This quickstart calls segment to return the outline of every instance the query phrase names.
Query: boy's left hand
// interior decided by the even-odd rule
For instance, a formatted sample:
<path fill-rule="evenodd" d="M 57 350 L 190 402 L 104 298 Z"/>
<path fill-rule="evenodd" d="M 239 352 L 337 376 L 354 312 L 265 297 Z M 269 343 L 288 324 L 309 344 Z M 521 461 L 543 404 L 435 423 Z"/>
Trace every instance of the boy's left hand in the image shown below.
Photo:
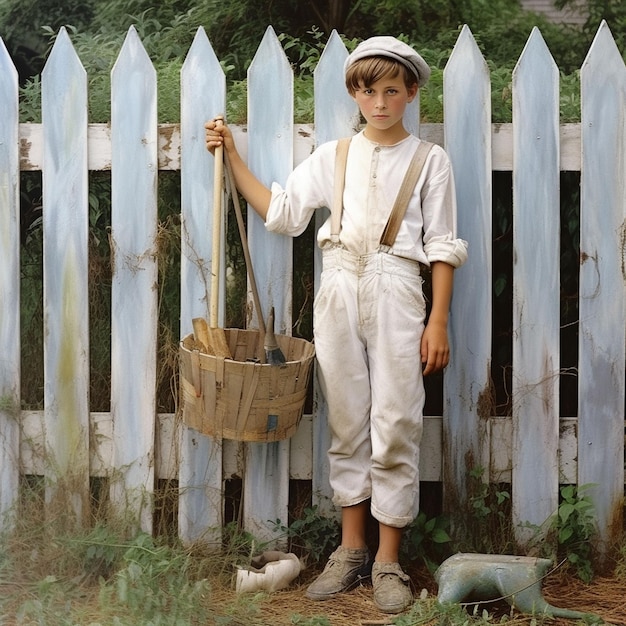
<path fill-rule="evenodd" d="M 421 357 L 423 368 L 423 375 L 427 375 L 442 370 L 449 363 L 449 348 L 446 325 L 431 320 L 426 326 L 421 341 Z"/>

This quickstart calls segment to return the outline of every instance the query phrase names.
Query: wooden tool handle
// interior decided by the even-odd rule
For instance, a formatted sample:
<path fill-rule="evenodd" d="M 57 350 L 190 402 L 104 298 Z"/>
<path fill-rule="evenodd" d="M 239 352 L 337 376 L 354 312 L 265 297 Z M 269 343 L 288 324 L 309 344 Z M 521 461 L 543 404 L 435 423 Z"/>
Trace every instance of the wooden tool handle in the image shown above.
<path fill-rule="evenodd" d="M 227 154 L 225 154 L 225 163 L 226 173 L 232 197 L 239 232 L 247 271 L 251 289 L 254 306 L 256 310 L 261 338 L 261 343 L 263 343 L 266 330 L 261 304 L 250 253 L 245 224 L 239 203 L 238 194 L 233 172 Z"/>
<path fill-rule="evenodd" d="M 209 315 L 209 326 L 217 329 L 218 321 L 220 258 L 220 250 L 222 218 L 222 189 L 223 167 L 223 146 L 221 145 L 215 149 L 214 156 L 214 176 L 213 199 L 213 218 L 212 241 L 211 280 L 211 291 Z M 223 117 L 220 116 L 216 118 L 216 124 L 219 128 L 223 121 Z"/>

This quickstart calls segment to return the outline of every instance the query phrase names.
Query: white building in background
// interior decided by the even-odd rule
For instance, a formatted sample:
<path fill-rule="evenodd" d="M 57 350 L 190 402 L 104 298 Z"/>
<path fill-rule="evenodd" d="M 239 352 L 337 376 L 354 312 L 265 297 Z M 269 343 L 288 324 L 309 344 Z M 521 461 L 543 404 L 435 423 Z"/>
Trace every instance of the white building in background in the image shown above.
<path fill-rule="evenodd" d="M 560 10 L 555 8 L 553 0 L 521 0 L 521 5 L 524 9 L 545 15 L 549 19 L 554 22 L 558 22 L 576 24 L 582 25 L 586 19 L 586 2 L 582 0 L 577 1 L 577 8 L 570 7 Z"/>

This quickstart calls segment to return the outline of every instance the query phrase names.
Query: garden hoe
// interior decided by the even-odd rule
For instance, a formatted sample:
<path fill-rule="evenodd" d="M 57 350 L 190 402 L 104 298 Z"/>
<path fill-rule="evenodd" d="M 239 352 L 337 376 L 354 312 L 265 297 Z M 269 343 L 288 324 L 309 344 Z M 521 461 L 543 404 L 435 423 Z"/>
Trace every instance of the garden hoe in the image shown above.
<path fill-rule="evenodd" d="M 285 357 L 276 340 L 274 332 L 274 307 L 271 308 L 267 326 L 265 325 L 261 307 L 260 300 L 252 264 L 244 221 L 240 206 L 234 177 L 227 154 L 224 154 L 229 192 L 232 197 L 246 265 L 254 306 L 257 312 L 259 330 L 265 353 L 265 362 L 271 365 L 283 365 L 286 361 Z"/>

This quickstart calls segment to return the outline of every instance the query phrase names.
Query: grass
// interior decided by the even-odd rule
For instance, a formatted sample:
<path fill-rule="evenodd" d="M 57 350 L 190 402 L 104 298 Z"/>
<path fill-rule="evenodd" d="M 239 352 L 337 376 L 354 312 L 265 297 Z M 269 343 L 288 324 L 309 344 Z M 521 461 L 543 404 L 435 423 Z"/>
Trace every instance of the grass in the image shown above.
<path fill-rule="evenodd" d="M 222 545 L 183 546 L 175 537 L 165 535 L 157 537 L 141 532 L 130 533 L 128 523 L 108 519 L 104 504 L 97 510 L 89 528 L 80 528 L 66 511 L 54 512 L 43 506 L 41 480 L 23 486 L 23 496 L 12 530 L 5 530 L 0 539 L 0 624 L 60 626 L 149 626 L 156 625 L 275 626 L 296 624 L 302 626 L 355 626 L 370 624 L 394 623 L 398 626 L 463 625 L 505 623 L 512 625 L 572 624 L 576 622 L 520 615 L 503 603 L 470 607 L 454 606 L 442 608 L 436 602 L 436 589 L 432 576 L 419 559 L 413 559 L 409 570 L 419 599 L 410 611 L 390 621 L 374 608 L 368 583 L 336 599 L 322 604 L 309 601 L 304 597 L 304 588 L 319 570 L 319 565 L 309 566 L 289 589 L 271 594 L 263 593 L 237 595 L 233 590 L 236 567 L 248 565 L 252 555 L 267 548 L 232 523 L 225 528 Z M 626 542 L 616 549 L 616 565 L 609 592 L 598 591 L 601 580 L 588 584 L 576 579 L 574 569 L 560 570 L 546 596 L 553 604 L 591 611 L 604 610 L 618 615 L 617 620 L 605 623 L 624 623 L 623 597 L 626 590 Z M 316 519 L 312 508 L 304 518 L 307 533 L 329 532 L 328 522 Z M 595 589 L 596 597 L 585 604 L 584 595 Z M 608 599 L 617 602 L 617 606 L 601 604 Z"/>
<path fill-rule="evenodd" d="M 187 547 L 164 537 L 156 538 L 142 532 L 129 535 L 128 524 L 104 522 L 95 518 L 92 528 L 80 529 L 71 517 L 60 513 L 50 520 L 50 513 L 42 514 L 43 508 L 39 488 L 27 488 L 28 496 L 22 500 L 13 530 L 3 533 L 0 556 L 0 615 L 14 624 L 112 624 L 166 624 L 170 625 L 208 624 L 223 607 L 221 599 L 217 602 L 221 608 L 214 607 L 214 589 L 228 588 L 236 560 L 241 558 L 241 554 L 233 551 L 220 552 L 219 558 L 205 546 Z"/>
<path fill-rule="evenodd" d="M 373 607 L 370 589 L 365 585 L 324 604 L 308 601 L 304 596 L 304 580 L 288 591 L 239 595 L 234 594 L 230 581 L 231 555 L 211 553 L 160 544 L 144 534 L 127 541 L 99 529 L 84 537 L 58 538 L 44 555 L 32 545 L 24 556 L 29 576 L 12 569 L 4 558 L 0 572 L 0 612 L 10 624 L 81 625 L 182 625 L 209 624 L 219 626 L 276 626 L 294 624 L 310 626 L 354 626 L 385 623 L 386 618 Z M 466 607 L 458 605 L 443 608 L 437 605 L 434 593 L 425 591 L 409 612 L 388 622 L 403 626 L 460 625 L 506 623 L 512 626 L 577 623 L 546 618 L 520 615 L 506 605 Z M 573 601 L 575 607 L 583 602 L 579 596 Z M 47 561 L 54 554 L 55 560 Z"/>

